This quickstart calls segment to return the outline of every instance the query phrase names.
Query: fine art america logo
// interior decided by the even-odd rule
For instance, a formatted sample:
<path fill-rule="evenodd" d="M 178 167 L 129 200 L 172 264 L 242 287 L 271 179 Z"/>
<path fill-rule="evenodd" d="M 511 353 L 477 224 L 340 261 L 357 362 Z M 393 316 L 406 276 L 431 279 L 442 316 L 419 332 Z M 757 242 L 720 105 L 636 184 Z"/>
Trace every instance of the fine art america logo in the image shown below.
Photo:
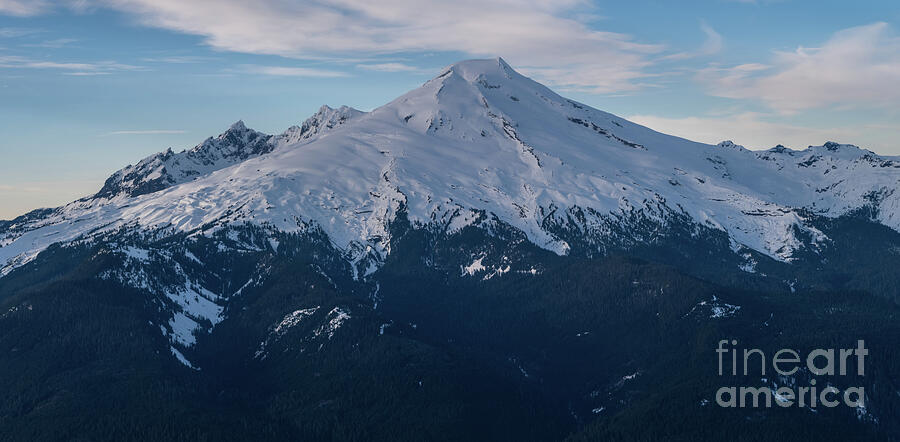
<path fill-rule="evenodd" d="M 790 385 L 753 387 L 749 386 L 723 386 L 716 391 L 716 402 L 719 406 L 728 408 L 759 407 L 771 407 L 773 403 L 781 407 L 805 407 L 814 408 L 821 406 L 832 408 L 843 404 L 849 407 L 865 409 L 865 392 L 863 387 L 849 387 L 842 391 L 827 382 L 819 382 L 814 376 L 826 376 L 831 378 L 852 376 L 861 377 L 865 375 L 865 358 L 869 353 L 863 340 L 858 340 L 856 348 L 816 349 L 801 357 L 800 353 L 791 349 L 781 349 L 774 353 L 770 359 L 761 349 L 738 349 L 736 340 L 721 340 L 716 350 L 718 361 L 718 373 L 720 377 L 742 377 L 747 380 L 751 372 L 761 374 L 763 382 L 770 376 L 789 381 L 784 383 Z M 798 377 L 805 377 L 809 373 L 808 386 L 799 386 Z"/>

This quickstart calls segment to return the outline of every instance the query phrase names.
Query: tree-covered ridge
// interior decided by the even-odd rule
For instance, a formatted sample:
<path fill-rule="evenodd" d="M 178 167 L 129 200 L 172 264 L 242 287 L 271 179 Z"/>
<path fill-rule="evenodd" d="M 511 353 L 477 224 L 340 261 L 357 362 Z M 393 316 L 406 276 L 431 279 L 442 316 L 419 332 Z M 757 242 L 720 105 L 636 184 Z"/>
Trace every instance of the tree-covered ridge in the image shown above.
<path fill-rule="evenodd" d="M 533 245 L 514 227 L 490 222 L 453 233 L 400 221 L 392 226 L 392 252 L 376 273 L 361 279 L 325 236 L 288 234 L 250 225 L 222 231 L 210 237 L 110 235 L 102 240 L 53 247 L 0 281 L 0 388 L 7 399 L 0 410 L 0 439 L 9 440 L 461 440 L 722 440 L 742 434 L 745 440 L 797 440 L 890 439 L 898 434 L 896 381 L 900 364 L 895 301 L 878 290 L 878 274 L 843 268 L 851 276 L 783 287 L 780 272 L 834 272 L 829 267 L 771 262 L 753 273 L 718 264 L 731 259 L 713 239 L 678 249 L 678 236 L 631 251 L 611 248 L 608 254 L 559 256 Z M 715 343 L 725 336 L 764 350 L 845 346 L 864 338 L 871 349 L 871 375 L 863 379 L 869 396 L 865 416 L 850 409 L 725 410 L 714 406 L 714 391 L 724 383 L 765 385 L 760 376 L 724 381 L 716 375 Z M 206 274 L 205 287 L 221 287 L 223 317 L 214 327 L 197 328 L 193 345 L 179 344 L 165 328 L 180 306 L 149 290 L 109 276 L 110 271 L 137 263 L 152 281 L 170 281 L 178 267 L 187 275 Z M 860 218 L 849 218 L 829 227 L 834 238 L 878 238 L 883 247 L 893 247 L 897 236 Z M 895 259 L 889 254 L 859 252 L 831 264 Z M 171 348 L 177 348 L 196 370 L 179 361 Z M 147 251 L 128 256 L 122 249 Z M 716 313 L 719 306 L 739 306 Z"/>

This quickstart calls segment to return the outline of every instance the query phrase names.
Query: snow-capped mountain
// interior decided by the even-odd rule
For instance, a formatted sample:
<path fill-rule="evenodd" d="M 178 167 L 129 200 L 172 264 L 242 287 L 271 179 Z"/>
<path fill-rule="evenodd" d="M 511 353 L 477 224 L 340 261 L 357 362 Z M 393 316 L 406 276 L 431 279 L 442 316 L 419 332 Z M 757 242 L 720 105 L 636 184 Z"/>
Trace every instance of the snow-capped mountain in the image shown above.
<path fill-rule="evenodd" d="M 671 215 L 686 214 L 698 225 L 726 232 L 736 249 L 745 247 L 784 261 L 803 245 L 796 232 L 827 242 L 826 237 L 804 221 L 808 214 L 835 217 L 863 207 L 874 207 L 878 222 L 900 230 L 900 159 L 883 157 L 854 146 L 831 143 L 797 152 L 781 147 L 758 153 L 728 142 L 710 146 L 662 134 L 570 100 L 517 73 L 500 58 L 456 63 L 426 84 L 369 113 L 323 107 L 314 117 L 278 136 L 264 135 L 237 122 L 223 134 L 182 153 L 162 152 L 115 173 L 96 196 L 7 225 L 0 240 L 0 262 L 4 273 L 26 262 L 49 244 L 122 227 L 200 232 L 231 223 L 257 222 L 288 232 L 319 225 L 339 248 L 349 251 L 355 259 L 382 257 L 390 251 L 389 225 L 400 209 L 415 223 L 442 223 L 454 229 L 473 223 L 484 212 L 523 231 L 534 243 L 564 254 L 569 245 L 547 227 L 556 223 L 574 224 L 586 234 L 603 236 L 624 216 L 637 213 L 664 226 Z"/>
<path fill-rule="evenodd" d="M 275 137 L 272 141 L 277 145 L 288 145 L 311 139 L 318 135 L 345 123 L 345 122 L 364 113 L 347 106 L 340 106 L 336 110 L 324 104 L 316 114 L 306 120 L 299 126 L 293 126 L 289 128 L 283 133 Z"/>
<path fill-rule="evenodd" d="M 248 159 L 272 152 L 278 146 L 293 144 L 313 138 L 319 134 L 343 123 L 361 112 L 345 106 L 335 109 L 323 105 L 318 112 L 298 126 L 293 126 L 280 135 L 269 135 L 247 128 L 242 121 L 236 122 L 225 132 L 216 137 L 211 137 L 193 148 L 176 154 L 170 149 L 143 159 L 135 165 L 131 165 L 118 171 L 108 178 L 103 187 L 93 198 L 111 199 L 120 196 L 133 197 L 158 191 L 174 185 L 184 183 Z"/>
<path fill-rule="evenodd" d="M 894 270 L 900 263 L 900 160 L 842 144 L 751 151 L 728 141 L 712 146 L 662 134 L 565 98 L 514 71 L 501 59 L 458 62 L 420 87 L 371 112 L 324 106 L 306 121 L 275 136 L 254 131 L 241 122 L 183 152 L 164 151 L 114 173 L 98 193 L 57 208 L 36 210 L 0 225 L 0 375 L 0 391 L 15 399 L 0 409 L 0 439 L 17 432 L 32 440 L 56 440 L 93 427 L 99 434 L 145 432 L 150 440 L 192 439 L 421 440 L 421 434 L 444 434 L 448 440 L 608 440 L 631 434 L 641 440 L 665 439 L 643 431 L 645 427 L 698 429 L 692 440 L 725 440 L 750 419 L 766 432 L 757 439 L 787 438 L 817 428 L 827 437 L 851 439 L 871 429 L 899 435 L 894 369 L 900 280 Z M 872 375 L 864 379 L 866 408 L 827 410 L 756 409 L 714 414 L 715 388 L 724 378 L 696 365 L 710 356 L 721 336 L 736 336 L 768 353 L 806 343 L 866 340 L 872 344 Z M 803 372 L 783 379 L 762 378 L 759 385 L 809 385 Z M 839 390 L 858 383 L 856 378 L 833 377 Z M 106 420 L 124 413 L 136 416 L 118 427 Z M 81 421 L 67 419 L 56 429 L 57 416 L 86 416 Z"/>
<path fill-rule="evenodd" d="M 383 439 L 397 440 L 395 428 L 472 428 L 460 440 L 483 439 L 485 427 L 524 430 L 510 440 L 553 440 L 582 433 L 585 440 L 607 440 L 632 430 L 604 429 L 612 415 L 644 427 L 645 411 L 663 403 L 678 411 L 663 425 L 699 428 L 704 438 L 725 439 L 750 417 L 782 432 L 780 423 L 804 416 L 824 424 L 843 416 L 863 428 L 900 429 L 891 413 L 900 397 L 890 375 L 900 281 L 894 270 L 900 263 L 900 160 L 842 144 L 751 151 L 729 141 L 710 146 L 666 135 L 562 97 L 516 72 L 500 58 L 456 63 L 418 88 L 371 112 L 325 106 L 303 123 L 274 136 L 255 131 L 240 122 L 180 154 L 168 149 L 114 173 L 96 194 L 57 208 L 36 210 L 0 225 L 0 372 L 12 381 L 0 385 L 15 400 L 0 413 L 0 434 L 12 425 L 40 425 L 62 414 L 82 414 L 83 402 L 109 395 L 116 410 L 88 410 L 99 415 L 174 406 L 168 416 L 187 416 L 183 425 L 160 419 L 166 440 L 179 428 L 214 427 L 235 438 L 325 440 L 324 424 L 343 414 L 338 433 L 357 425 L 395 421 Z M 864 338 L 872 343 L 876 376 L 867 378 L 867 408 L 839 415 L 808 413 L 705 414 L 721 378 L 696 368 L 724 334 L 770 349 L 791 348 L 799 342 Z M 489 409 L 517 409 L 513 425 L 498 425 Z M 143 421 L 126 420 L 127 429 L 146 428 Z M 799 376 L 777 381 L 806 386 Z M 100 420 L 81 426 L 110 429 Z M 447 415 L 445 427 L 428 420 Z M 348 438 L 379 438 L 350 431 Z M 734 420 L 710 426 L 710 417 Z"/>

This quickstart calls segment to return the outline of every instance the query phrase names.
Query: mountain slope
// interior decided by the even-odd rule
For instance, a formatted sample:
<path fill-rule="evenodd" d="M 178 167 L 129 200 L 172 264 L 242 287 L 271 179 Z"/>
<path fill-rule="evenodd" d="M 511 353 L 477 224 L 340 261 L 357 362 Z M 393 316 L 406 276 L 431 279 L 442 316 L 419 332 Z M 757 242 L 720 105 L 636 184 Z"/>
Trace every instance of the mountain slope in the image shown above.
<path fill-rule="evenodd" d="M 828 240 L 806 222 L 806 213 L 834 217 L 871 205 L 879 222 L 900 229 L 900 195 L 894 194 L 900 180 L 900 161 L 850 146 L 831 143 L 801 151 L 776 148 L 766 152 L 752 152 L 728 142 L 713 147 L 665 135 L 563 98 L 511 69 L 502 59 L 466 61 L 451 67 L 425 85 L 366 115 L 345 109 L 318 113 L 312 120 L 277 137 L 265 136 L 238 123 L 222 135 L 181 154 L 161 153 L 114 174 L 95 198 L 116 199 L 104 205 L 82 202 L 62 208 L 50 215 L 8 226 L 0 243 L 0 263 L 5 271 L 26 261 L 50 242 L 71 240 L 86 233 L 128 226 L 149 229 L 168 227 L 185 233 L 233 222 L 266 223 L 291 232 L 313 224 L 321 226 L 338 246 L 352 253 L 357 261 L 371 255 L 382 260 L 389 247 L 387 226 L 402 205 L 415 223 L 445 222 L 456 228 L 472 223 L 481 210 L 523 230 L 533 242 L 563 254 L 570 246 L 545 228 L 550 222 L 569 222 L 574 210 L 581 213 L 577 228 L 603 236 L 619 218 L 635 211 L 664 225 L 671 214 L 686 214 L 699 225 L 726 232 L 737 250 L 743 246 L 785 262 L 804 245 L 795 228 L 819 244 Z M 330 136 L 315 139 L 320 127 L 330 128 Z"/>
<path fill-rule="evenodd" d="M 521 231 L 467 227 L 453 234 L 408 225 L 393 227 L 392 253 L 367 282 L 354 281 L 347 263 L 325 237 L 275 234 L 253 226 L 224 228 L 212 237 L 137 239 L 127 233 L 64 247 L 55 246 L 0 280 L 0 391 L 8 398 L 0 409 L 0 437 L 4 440 L 295 440 L 566 440 L 723 440 L 740 428 L 745 440 L 895 440 L 899 430 L 897 386 L 897 305 L 862 293 L 765 293 L 718 286 L 680 273 L 673 267 L 617 257 L 589 259 L 557 255 L 523 240 Z M 819 348 L 824 342 L 847 345 L 864 338 L 875 356 L 866 378 L 827 379 L 842 389 L 849 383 L 865 382 L 868 409 L 781 409 L 727 410 L 709 405 L 723 381 L 765 386 L 765 376 L 725 380 L 717 375 L 713 348 L 724 335 L 772 353 L 776 348 Z M 239 294 L 223 299 L 224 317 L 212 330 L 193 330 L 191 346 L 170 335 L 170 314 L 165 285 L 135 288 L 132 280 L 106 277 L 110 271 L 171 283 L 179 266 L 190 276 L 204 275 L 201 285 Z M 807 386 L 808 377 L 769 380 Z"/>
<path fill-rule="evenodd" d="M 566 99 L 514 71 L 501 58 L 456 63 L 422 86 L 371 112 L 328 108 L 279 135 L 265 135 L 238 124 L 182 153 L 164 152 L 116 172 L 99 193 L 56 209 L 41 209 L 0 224 L 0 389 L 10 399 L 0 410 L 0 438 L 13 440 L 116 439 L 504 440 L 657 439 L 676 433 L 683 440 L 721 440 L 739 425 L 752 441 L 894 436 L 900 433 L 897 353 L 900 247 L 898 196 L 900 161 L 834 142 L 797 151 L 779 147 L 756 153 L 729 142 L 707 145 L 665 135 Z M 767 350 L 852 343 L 862 338 L 872 345 L 873 371 L 862 381 L 869 395 L 866 409 L 729 411 L 707 406 L 720 382 L 711 353 L 723 335 Z M 802 374 L 776 382 L 796 385 L 809 380 Z M 99 396 L 109 399 L 104 407 L 82 407 Z M 750 376 L 747 385 L 769 384 L 770 377 Z M 855 379 L 827 379 L 842 388 Z"/>
<path fill-rule="evenodd" d="M 170 149 L 143 159 L 116 172 L 107 179 L 103 187 L 96 194 L 55 209 L 38 209 L 13 220 L 0 222 L 0 248 L 14 242 L 21 235 L 42 227 L 55 226 L 58 231 L 61 225 L 78 223 L 100 210 L 116 210 L 120 207 L 127 207 L 133 198 L 199 179 L 216 171 L 271 152 L 279 147 L 307 142 L 363 113 L 346 106 L 335 109 L 323 105 L 317 113 L 298 126 L 293 126 L 280 135 L 269 135 L 247 128 L 242 121 L 238 121 L 217 137 L 211 137 L 191 149 L 176 154 Z M 98 228 L 97 224 L 85 224 L 88 230 L 76 229 L 51 233 L 47 241 L 37 240 L 19 250 L 18 255 L 0 265 L 0 277 L 16 266 L 27 262 L 45 247 L 53 242 L 74 238 L 83 233 Z"/>
<path fill-rule="evenodd" d="M 215 171 L 255 157 L 269 153 L 281 146 L 307 141 L 363 113 L 345 106 L 335 109 L 323 105 L 318 112 L 298 126 L 293 126 L 278 136 L 269 135 L 247 128 L 242 121 L 236 122 L 225 132 L 215 138 L 211 137 L 193 148 L 176 154 L 170 149 L 143 159 L 135 165 L 121 169 L 108 178 L 103 187 L 92 199 L 112 199 L 118 196 L 133 197 L 158 191 L 171 186 L 191 181 Z"/>

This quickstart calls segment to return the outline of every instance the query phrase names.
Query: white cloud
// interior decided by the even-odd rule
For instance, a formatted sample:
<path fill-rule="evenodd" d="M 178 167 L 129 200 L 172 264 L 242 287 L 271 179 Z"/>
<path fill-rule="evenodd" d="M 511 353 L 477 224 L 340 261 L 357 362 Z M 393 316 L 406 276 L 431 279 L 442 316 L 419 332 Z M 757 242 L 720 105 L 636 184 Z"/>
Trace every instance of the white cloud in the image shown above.
<path fill-rule="evenodd" d="M 121 130 L 109 132 L 103 135 L 146 135 L 169 134 L 181 134 L 187 132 L 184 130 Z"/>
<path fill-rule="evenodd" d="M 724 46 L 724 38 L 714 29 L 705 22 L 701 21 L 700 28 L 702 32 L 707 36 L 703 44 L 698 50 L 690 52 L 680 52 L 663 56 L 659 59 L 669 61 L 690 59 L 705 56 L 713 55 L 721 52 Z"/>
<path fill-rule="evenodd" d="M 201 63 L 216 60 L 212 57 L 184 55 L 180 55 L 178 56 L 146 57 L 141 60 L 145 62 L 156 63 L 181 64 L 188 64 Z"/>
<path fill-rule="evenodd" d="M 6 56 L 0 55 L 0 68 L 23 69 L 49 69 L 54 70 L 75 71 L 67 75 L 99 75 L 106 74 L 117 71 L 131 71 L 144 69 L 139 66 L 118 63 L 113 61 L 104 61 L 87 63 L 83 62 L 62 62 L 42 60 L 37 60 L 25 57 L 17 56 Z"/>
<path fill-rule="evenodd" d="M 309 59 L 355 58 L 380 54 L 426 51 L 460 52 L 476 57 L 502 56 L 515 65 L 554 85 L 606 93 L 634 90 L 646 85 L 651 76 L 644 72 L 651 63 L 649 57 L 663 52 L 662 46 L 635 42 L 630 35 L 595 30 L 576 17 L 590 16 L 594 7 L 582 0 L 502 0 L 487 2 L 479 0 L 386 0 L 375 2 L 368 0 L 299 1 L 261 0 L 250 2 L 240 0 L 95 0 L 93 5 L 110 7 L 133 15 L 141 24 L 202 36 L 207 44 L 221 50 Z"/>
<path fill-rule="evenodd" d="M 810 145 L 820 145 L 827 141 L 832 141 L 856 144 L 862 144 L 866 139 L 874 143 L 867 146 L 884 153 L 898 153 L 900 146 L 889 145 L 890 141 L 886 135 L 884 139 L 874 139 L 863 135 L 859 128 L 814 128 L 794 125 L 768 120 L 766 115 L 751 112 L 730 115 L 703 117 L 671 118 L 652 115 L 635 115 L 628 117 L 629 120 L 661 132 L 705 143 L 714 144 L 726 140 L 731 140 L 750 149 L 767 149 L 780 144 L 793 148 L 804 148 Z"/>
<path fill-rule="evenodd" d="M 275 76 L 305 77 L 328 78 L 345 77 L 349 76 L 346 72 L 327 70 L 313 68 L 299 67 L 272 66 L 252 65 L 241 65 L 241 71 L 243 72 L 266 75 Z"/>
<path fill-rule="evenodd" d="M 64 7 L 74 12 L 81 13 L 88 11 L 95 2 L 95 0 L 0 0 L 0 15 L 7 15 L 24 17 L 33 16 L 45 13 L 50 12 L 58 7 Z"/>
<path fill-rule="evenodd" d="M 361 64 L 356 65 L 357 68 L 365 70 L 384 72 L 419 72 L 422 70 L 417 67 L 395 62 L 383 63 Z"/>
<path fill-rule="evenodd" d="M 36 34 L 43 31 L 37 29 L 5 27 L 0 29 L 0 38 L 12 38 Z M 1 8 L 0 12 L 2 12 Z"/>
<path fill-rule="evenodd" d="M 0 0 L 0 14 L 4 14 L 16 16 L 33 16 L 47 11 L 51 6 L 49 2 L 42 0 Z"/>
<path fill-rule="evenodd" d="M 701 23 L 701 29 L 707 37 L 705 42 L 700 51 L 702 54 L 707 55 L 715 54 L 721 51 L 724 45 L 723 38 L 721 35 L 705 22 Z"/>
<path fill-rule="evenodd" d="M 21 46 L 28 47 L 35 47 L 42 48 L 57 49 L 65 47 L 73 43 L 78 41 L 77 39 L 67 38 L 58 38 L 60 39 L 49 40 L 39 43 L 25 44 Z"/>
<path fill-rule="evenodd" d="M 709 86 L 711 94 L 730 98 L 760 100 L 777 111 L 788 114 L 806 109 L 827 107 L 857 108 L 896 107 L 900 99 L 900 38 L 895 37 L 886 23 L 874 23 L 837 32 L 819 48 L 800 48 L 792 52 L 778 52 L 768 64 L 751 63 L 729 68 L 712 67 L 701 71 L 697 76 L 700 82 Z"/>

